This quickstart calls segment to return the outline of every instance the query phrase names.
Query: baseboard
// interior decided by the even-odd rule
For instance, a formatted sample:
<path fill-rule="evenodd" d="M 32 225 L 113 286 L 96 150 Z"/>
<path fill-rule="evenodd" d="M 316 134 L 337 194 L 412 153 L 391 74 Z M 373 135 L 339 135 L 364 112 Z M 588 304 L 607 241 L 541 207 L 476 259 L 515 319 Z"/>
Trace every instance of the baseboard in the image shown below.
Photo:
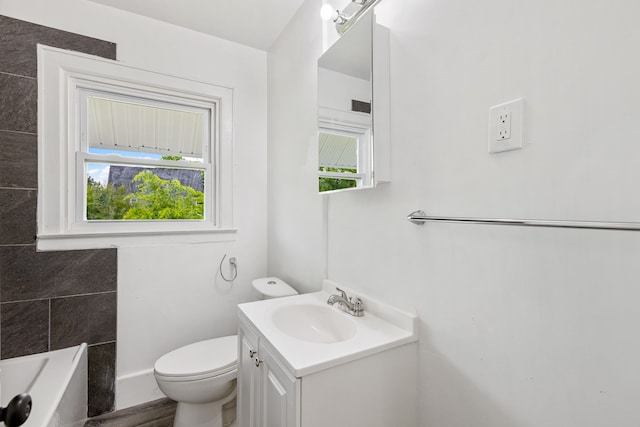
<path fill-rule="evenodd" d="M 153 369 L 140 371 L 131 374 L 120 376 L 116 379 L 116 410 L 120 410 L 134 406 L 166 397 L 158 387 L 154 374 Z"/>

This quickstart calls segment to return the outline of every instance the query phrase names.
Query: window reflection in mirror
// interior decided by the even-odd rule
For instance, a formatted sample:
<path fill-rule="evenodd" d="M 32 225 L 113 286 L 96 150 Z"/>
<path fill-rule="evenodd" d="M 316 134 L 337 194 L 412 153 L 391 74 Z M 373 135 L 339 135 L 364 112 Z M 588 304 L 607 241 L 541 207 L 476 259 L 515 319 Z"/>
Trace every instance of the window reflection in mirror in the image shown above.
<path fill-rule="evenodd" d="M 359 188 L 373 187 L 372 112 L 372 37 L 373 13 L 371 12 L 362 18 L 321 56 L 318 62 L 319 138 L 319 191 L 323 192 Z"/>
<path fill-rule="evenodd" d="M 329 127 L 321 128 L 319 134 L 319 191 L 322 192 L 361 187 L 368 179 L 366 160 L 366 154 L 361 147 L 365 145 L 364 141 L 368 139 L 367 131 L 351 130 L 341 130 Z"/>

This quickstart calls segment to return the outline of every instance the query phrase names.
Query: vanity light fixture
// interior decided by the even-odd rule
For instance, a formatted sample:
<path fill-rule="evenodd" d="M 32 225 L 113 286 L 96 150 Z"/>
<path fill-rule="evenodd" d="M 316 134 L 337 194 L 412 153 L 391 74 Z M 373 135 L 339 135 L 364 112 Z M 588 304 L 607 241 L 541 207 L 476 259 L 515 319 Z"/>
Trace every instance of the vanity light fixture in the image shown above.
<path fill-rule="evenodd" d="M 338 9 L 334 10 L 332 5 L 326 2 L 321 8 L 320 12 L 322 19 L 326 21 L 331 20 L 338 25 L 344 24 L 348 20 Z"/>
<path fill-rule="evenodd" d="M 342 11 L 335 9 L 330 3 L 325 3 L 321 8 L 320 12 L 322 19 L 326 21 L 331 20 L 335 23 L 336 29 L 339 35 L 343 35 L 347 30 L 357 22 L 362 15 L 381 0 L 352 0 Z"/>

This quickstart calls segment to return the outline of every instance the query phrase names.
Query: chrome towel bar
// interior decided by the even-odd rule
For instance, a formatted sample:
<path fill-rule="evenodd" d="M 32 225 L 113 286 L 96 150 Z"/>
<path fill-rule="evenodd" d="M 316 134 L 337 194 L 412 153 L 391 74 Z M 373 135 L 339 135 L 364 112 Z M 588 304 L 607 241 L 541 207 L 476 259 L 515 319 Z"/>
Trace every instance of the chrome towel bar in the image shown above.
<path fill-rule="evenodd" d="M 608 230 L 635 231 L 640 231 L 640 223 L 630 222 L 611 222 L 589 221 L 561 221 L 547 220 L 513 219 L 482 218 L 460 217 L 451 217 L 428 215 L 423 210 L 418 210 L 408 215 L 407 220 L 416 225 L 424 225 L 425 222 L 444 222 L 461 223 L 514 226 L 541 227 L 583 229 Z"/>

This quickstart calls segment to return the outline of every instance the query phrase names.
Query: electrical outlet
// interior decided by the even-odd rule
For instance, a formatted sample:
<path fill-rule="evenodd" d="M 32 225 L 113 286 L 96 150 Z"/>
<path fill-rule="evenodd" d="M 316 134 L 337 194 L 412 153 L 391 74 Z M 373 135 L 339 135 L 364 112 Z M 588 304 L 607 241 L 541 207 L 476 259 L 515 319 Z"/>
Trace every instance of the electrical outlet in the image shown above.
<path fill-rule="evenodd" d="M 497 132 L 496 136 L 496 140 L 502 140 L 511 138 L 511 113 L 508 109 L 498 114 Z"/>
<path fill-rule="evenodd" d="M 489 143 L 488 148 L 489 153 L 494 153 L 513 150 L 522 148 L 523 98 L 518 99 L 492 107 L 490 109 Z"/>

